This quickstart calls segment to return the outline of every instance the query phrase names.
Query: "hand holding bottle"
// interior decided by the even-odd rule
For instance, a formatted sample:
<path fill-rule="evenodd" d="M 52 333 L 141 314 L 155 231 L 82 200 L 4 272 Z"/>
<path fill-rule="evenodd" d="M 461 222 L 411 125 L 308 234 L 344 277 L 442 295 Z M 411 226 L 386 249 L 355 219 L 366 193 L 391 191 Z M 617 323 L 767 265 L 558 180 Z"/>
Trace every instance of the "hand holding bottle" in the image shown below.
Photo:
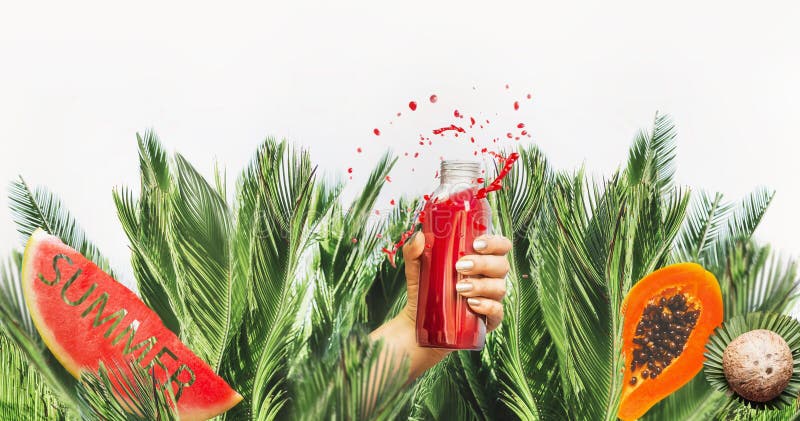
<path fill-rule="evenodd" d="M 466 277 L 455 285 L 456 291 L 462 296 L 468 298 L 467 303 L 474 312 L 486 316 L 487 332 L 495 329 L 501 322 L 503 318 L 503 311 L 502 300 L 506 293 L 506 282 L 505 277 L 509 270 L 509 263 L 505 255 L 511 250 L 511 241 L 505 237 L 493 235 L 487 235 L 476 238 L 472 245 L 477 254 L 463 256 L 456 264 L 456 270 Z M 408 302 L 403 311 L 408 318 L 416 323 L 418 297 L 421 266 L 421 258 L 425 245 L 424 237 L 417 232 L 403 247 L 403 254 L 407 284 Z"/>

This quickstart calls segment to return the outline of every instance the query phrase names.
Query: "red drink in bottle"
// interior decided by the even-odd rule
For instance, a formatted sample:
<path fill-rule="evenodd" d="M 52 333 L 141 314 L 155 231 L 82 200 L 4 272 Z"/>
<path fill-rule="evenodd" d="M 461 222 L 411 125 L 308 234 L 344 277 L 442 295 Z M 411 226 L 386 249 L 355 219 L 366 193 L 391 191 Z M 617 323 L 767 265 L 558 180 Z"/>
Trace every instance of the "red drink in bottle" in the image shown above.
<path fill-rule="evenodd" d="M 455 264 L 463 255 L 474 254 L 473 242 L 477 237 L 489 233 L 491 228 L 491 211 L 484 195 L 479 194 L 480 163 L 472 161 L 443 161 L 441 165 L 440 185 L 425 206 L 422 230 L 426 243 L 422 258 L 416 325 L 417 340 L 421 346 L 457 349 L 479 350 L 484 346 L 486 327 L 483 316 L 474 313 L 467 304 L 467 299 L 458 294 L 455 288 L 455 284 L 466 277 L 456 271 Z"/>

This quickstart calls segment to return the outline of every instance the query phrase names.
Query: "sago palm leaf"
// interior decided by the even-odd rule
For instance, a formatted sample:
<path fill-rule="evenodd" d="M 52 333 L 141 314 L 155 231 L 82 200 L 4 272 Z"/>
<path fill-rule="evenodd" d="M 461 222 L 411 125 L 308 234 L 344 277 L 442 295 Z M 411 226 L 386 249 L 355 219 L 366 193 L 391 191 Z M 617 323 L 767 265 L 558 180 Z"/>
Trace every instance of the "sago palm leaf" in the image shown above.
<path fill-rule="evenodd" d="M 303 368 L 296 387 L 294 396 L 296 400 L 292 419 L 305 420 L 339 419 L 344 420 L 395 420 L 404 409 L 406 402 L 411 398 L 411 391 L 404 386 L 407 379 L 408 365 L 407 360 L 401 364 L 394 363 L 392 358 L 381 357 L 382 343 L 369 341 L 364 333 L 356 330 L 353 334 L 341 340 L 342 359 L 338 364 L 330 365 L 323 360 L 312 359 Z"/>
<path fill-rule="evenodd" d="M 386 177 L 396 161 L 387 152 L 377 163 L 371 172 L 364 189 L 359 196 L 354 199 L 347 211 L 343 211 L 340 206 L 334 206 L 330 216 L 321 227 L 321 239 L 318 249 L 319 272 L 314 284 L 315 296 L 312 315 L 313 333 L 309 342 L 309 350 L 318 357 L 338 359 L 337 352 L 329 353 L 330 347 L 340 342 L 342 335 L 347 335 L 355 324 L 366 322 L 368 312 L 365 297 L 375 278 L 376 268 L 380 260 L 378 245 L 381 239 L 377 235 L 384 231 L 386 221 L 375 221 L 371 218 L 379 194 L 385 182 Z"/>
<path fill-rule="evenodd" d="M 117 207 L 119 220 L 130 242 L 132 268 L 141 297 L 152 309 L 158 313 L 165 325 L 177 335 L 182 336 L 180 321 L 186 319 L 187 311 L 184 300 L 179 294 L 174 260 L 169 245 L 171 197 L 174 193 L 174 184 L 170 176 L 169 159 L 154 132 L 146 132 L 143 137 L 137 134 L 140 166 L 140 197 L 136 199 L 130 189 L 122 188 L 114 191 L 114 199 Z"/>
<path fill-rule="evenodd" d="M 573 176 L 561 174 L 556 177 L 549 211 L 535 245 L 542 259 L 536 278 L 540 286 L 544 318 L 557 352 L 567 412 L 564 416 L 585 419 L 612 419 L 616 417 L 622 372 L 620 307 L 624 296 L 632 284 L 644 275 L 667 262 L 671 246 L 682 222 L 688 202 L 688 196 L 672 187 L 674 151 L 674 128 L 668 118 L 657 116 L 653 132 L 641 134 L 634 142 L 626 169 L 603 182 L 586 183 L 582 171 Z"/>
<path fill-rule="evenodd" d="M 236 226 L 234 242 L 234 262 L 238 275 L 246 278 L 250 306 L 244 317 L 244 323 L 230 349 L 226 366 L 234 386 L 245 396 L 245 401 L 226 415 L 228 419 L 280 419 L 282 411 L 286 411 L 288 371 L 302 344 L 298 339 L 300 334 L 293 325 L 301 311 L 306 285 L 302 263 L 315 239 L 313 233 L 338 196 L 340 188 L 318 181 L 307 152 L 294 150 L 287 143 L 268 139 L 258 150 L 256 157 L 240 177 L 237 185 Z"/>
<path fill-rule="evenodd" d="M 9 420 L 32 421 L 60 420 L 67 419 L 70 409 L 65 407 L 65 403 L 49 386 L 36 367 L 31 364 L 27 356 L 18 349 L 15 343 L 7 338 L 5 332 L 0 332 L 0 373 L 4 373 L 0 379 L 0 419 Z"/>
<path fill-rule="evenodd" d="M 135 362 L 129 361 L 126 366 L 107 367 L 101 362 L 97 373 L 83 373 L 78 389 L 83 419 L 88 420 L 102 419 L 108 421 L 169 421 L 178 420 L 171 388 L 162 391 L 155 378 L 145 369 Z"/>
<path fill-rule="evenodd" d="M 76 221 L 65 209 L 60 199 L 44 188 L 31 189 L 21 176 L 17 181 L 12 182 L 9 191 L 9 199 L 11 212 L 18 231 L 25 242 L 36 229 L 41 228 L 53 235 L 57 236 L 66 244 L 75 249 L 108 273 L 113 274 L 107 259 L 100 253 L 96 246 L 87 239 L 85 233 L 78 225 Z"/>
<path fill-rule="evenodd" d="M 650 132 L 641 131 L 637 136 L 630 150 L 627 171 L 630 184 L 653 184 L 661 192 L 667 191 L 672 184 L 675 170 L 674 164 L 676 145 L 674 140 L 676 136 L 676 129 L 669 115 L 660 115 L 656 113 L 654 124 Z"/>
<path fill-rule="evenodd" d="M 188 320 L 183 324 L 188 333 L 184 335 L 188 346 L 215 369 L 220 367 L 225 349 L 239 328 L 245 310 L 246 296 L 246 279 L 233 275 L 232 254 L 230 241 L 232 225 L 230 212 L 224 198 L 181 156 L 177 155 L 175 160 L 176 176 L 176 190 L 173 196 L 170 237 L 172 254 L 175 260 L 179 291 L 186 303 Z"/>
<path fill-rule="evenodd" d="M 514 247 L 509 257 L 512 271 L 509 275 L 511 288 L 505 302 L 505 319 L 488 346 L 487 353 L 496 353 L 496 370 L 502 390 L 501 397 L 506 409 L 521 419 L 533 419 L 546 417 L 545 413 L 550 414 L 563 413 L 563 408 L 559 408 L 561 400 L 552 397 L 560 395 L 558 362 L 549 333 L 546 328 L 536 281 L 532 277 L 539 259 L 531 245 L 537 233 L 542 218 L 541 213 L 545 206 L 548 190 L 551 186 L 549 165 L 540 151 L 534 147 L 520 151 L 520 158 L 515 169 L 508 175 L 504 188 L 495 194 L 494 206 L 499 232 L 514 240 Z"/>
<path fill-rule="evenodd" d="M 451 354 L 446 359 L 427 371 L 417 382 L 412 400 L 413 404 L 408 417 L 409 421 L 438 421 L 461 420 L 466 421 L 478 419 L 469 403 L 460 398 L 460 390 L 462 386 L 458 384 L 452 373 L 460 368 L 454 365 L 455 355 Z"/>
<path fill-rule="evenodd" d="M 718 193 L 712 198 L 706 192 L 694 193 L 689 211 L 675 246 L 675 254 L 674 261 L 691 261 L 704 264 L 703 257 L 709 255 L 722 231 L 734 205 L 723 201 L 723 195 Z"/>

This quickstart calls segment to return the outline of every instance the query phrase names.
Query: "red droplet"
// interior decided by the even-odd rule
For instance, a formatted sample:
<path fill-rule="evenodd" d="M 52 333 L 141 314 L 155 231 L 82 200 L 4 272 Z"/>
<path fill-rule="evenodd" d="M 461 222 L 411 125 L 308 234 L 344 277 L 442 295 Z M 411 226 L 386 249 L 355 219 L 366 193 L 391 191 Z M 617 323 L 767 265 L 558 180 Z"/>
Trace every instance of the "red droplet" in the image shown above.
<path fill-rule="evenodd" d="M 524 123 L 520 123 L 517 125 L 518 126 L 516 127 L 521 129 L 525 127 Z"/>
<path fill-rule="evenodd" d="M 514 109 L 517 110 L 519 109 L 519 103 L 520 102 L 516 101 L 514 103 Z"/>
<path fill-rule="evenodd" d="M 460 112 L 456 109 L 455 111 L 454 109 L 454 117 L 459 118 L 457 117 L 461 117 L 461 116 Z"/>
<path fill-rule="evenodd" d="M 380 130 L 377 128 L 376 127 L 373 131 L 373 133 L 377 136 L 381 135 L 380 134 Z"/>
<path fill-rule="evenodd" d="M 417 103 L 414 101 L 410 101 L 408 105 L 409 108 L 413 111 L 415 111 L 417 107 Z"/>
<path fill-rule="evenodd" d="M 517 141 L 521 138 L 518 136 L 514 138 L 516 139 L 514 140 L 518 140 Z"/>
<path fill-rule="evenodd" d="M 381 239 L 383 237 L 382 234 L 378 233 L 377 235 L 376 233 L 376 238 Z"/>
<path fill-rule="evenodd" d="M 505 84 L 505 89 L 509 89 L 510 88 L 509 84 Z"/>
<path fill-rule="evenodd" d="M 394 199 L 391 199 L 390 201 L 390 205 L 394 206 L 396 203 Z"/>
<path fill-rule="evenodd" d="M 353 172 L 353 168 L 351 167 L 347 169 L 347 172 L 350 174 L 354 173 Z"/>
<path fill-rule="evenodd" d="M 486 124 L 490 124 L 490 121 L 487 119 L 485 120 Z"/>
<path fill-rule="evenodd" d="M 485 179 L 483 178 L 477 178 L 477 182 L 481 184 L 485 182 Z"/>
<path fill-rule="evenodd" d="M 385 176 L 385 180 L 388 182 L 391 182 L 392 181 L 390 176 L 386 175 L 388 176 Z"/>
<path fill-rule="evenodd" d="M 431 103 L 436 103 L 438 100 L 438 96 L 434 94 L 435 95 L 431 95 L 429 99 Z"/>
<path fill-rule="evenodd" d="M 475 125 L 476 121 L 474 118 L 475 117 L 470 117 L 470 123 L 471 125 Z"/>
<path fill-rule="evenodd" d="M 376 208 L 375 213 L 376 215 L 380 215 L 380 211 L 377 209 Z"/>
<path fill-rule="evenodd" d="M 509 139 L 513 137 L 512 133 L 508 132 L 506 136 L 508 137 L 506 138 L 510 138 Z"/>
<path fill-rule="evenodd" d="M 397 114 L 397 117 L 399 117 L 401 116 L 401 112 L 397 112 L 396 116 Z"/>
<path fill-rule="evenodd" d="M 426 194 L 423 197 L 423 198 L 425 201 L 429 201 L 430 200 L 430 196 Z"/>
<path fill-rule="evenodd" d="M 358 241 L 355 237 L 353 238 L 351 238 L 351 243 L 356 244 Z"/>
<path fill-rule="evenodd" d="M 474 137 L 471 137 L 471 143 L 475 143 L 475 141 Z"/>
<path fill-rule="evenodd" d="M 532 96 L 529 92 L 526 97 L 528 98 L 526 99 L 531 99 L 532 97 Z"/>
<path fill-rule="evenodd" d="M 362 153 L 362 148 L 360 147 L 358 147 L 357 150 L 358 153 Z"/>
<path fill-rule="evenodd" d="M 522 130 L 521 133 L 522 136 L 527 135 L 527 131 L 526 130 Z"/>
<path fill-rule="evenodd" d="M 415 152 L 413 157 L 416 158 L 419 156 L 419 152 Z"/>
<path fill-rule="evenodd" d="M 486 153 L 488 149 L 486 148 L 482 148 L 481 151 L 482 153 Z"/>
<path fill-rule="evenodd" d="M 404 156 L 408 157 L 406 156 L 409 156 L 409 153 L 407 152 L 405 152 L 404 155 Z"/>
<path fill-rule="evenodd" d="M 478 152 L 476 151 L 478 150 L 474 151 L 473 155 L 474 153 L 474 156 L 477 156 Z"/>

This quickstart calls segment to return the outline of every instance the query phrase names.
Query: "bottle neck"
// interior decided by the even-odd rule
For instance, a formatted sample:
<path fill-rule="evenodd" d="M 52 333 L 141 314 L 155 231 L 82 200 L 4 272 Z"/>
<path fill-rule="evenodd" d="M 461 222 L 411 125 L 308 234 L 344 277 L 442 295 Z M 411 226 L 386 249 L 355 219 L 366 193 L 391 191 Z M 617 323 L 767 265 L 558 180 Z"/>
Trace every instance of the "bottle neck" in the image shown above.
<path fill-rule="evenodd" d="M 478 184 L 478 179 L 480 176 L 481 164 L 477 161 L 466 161 L 446 160 L 441 162 L 440 175 L 440 185 L 463 186 L 466 188 L 470 186 L 474 186 Z"/>

